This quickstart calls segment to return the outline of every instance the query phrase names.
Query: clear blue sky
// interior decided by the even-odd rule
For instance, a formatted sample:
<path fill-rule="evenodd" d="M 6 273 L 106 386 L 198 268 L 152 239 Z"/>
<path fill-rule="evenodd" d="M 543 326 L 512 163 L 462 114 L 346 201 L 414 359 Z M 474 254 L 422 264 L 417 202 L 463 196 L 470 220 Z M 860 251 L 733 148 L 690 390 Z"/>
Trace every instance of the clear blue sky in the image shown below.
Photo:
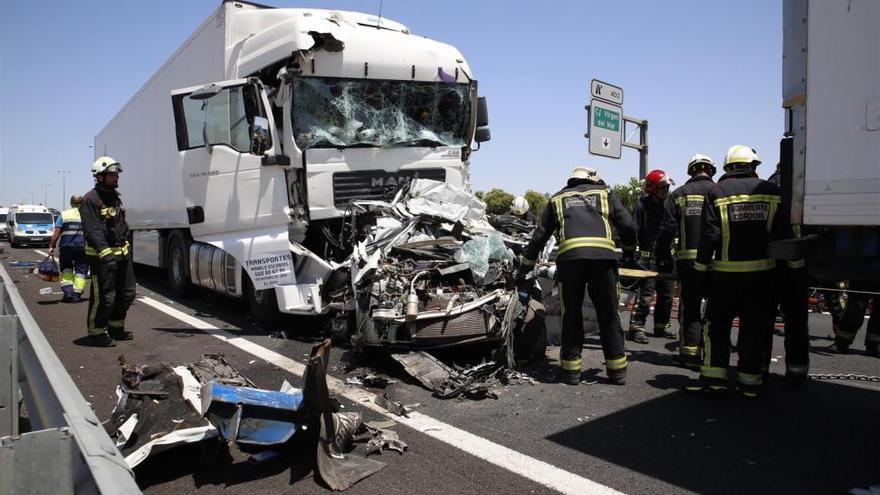
<path fill-rule="evenodd" d="M 609 1 L 581 0 L 538 2 L 491 0 L 384 0 L 383 15 L 407 25 L 413 33 L 451 43 L 465 55 L 479 80 L 481 93 L 488 97 L 492 140 L 471 158 L 474 189 L 500 187 L 518 194 L 530 188 L 545 192 L 557 191 L 574 165 L 596 166 L 610 183 L 622 182 L 639 171 L 636 151 L 624 149 L 621 161 L 587 154 L 585 106 L 590 78 L 598 78 L 625 88 L 624 113 L 650 120 L 650 168 L 664 168 L 681 184 L 685 178 L 685 164 L 694 152 L 705 152 L 720 161 L 730 144 L 750 144 L 765 159 L 760 171 L 765 178 L 776 164 L 785 115 L 781 109 L 781 2 L 769 0 L 643 0 Z M 66 192 L 85 191 L 92 185 L 88 172 L 94 135 L 218 4 L 218 0 L 95 1 L 0 0 L 0 166 L 0 205 L 44 195 L 41 183 L 49 182 L 49 204 L 58 207 L 62 195 L 59 168 L 71 169 Z M 276 6 L 305 6 L 376 12 L 380 1 L 328 0 L 264 0 Z"/>

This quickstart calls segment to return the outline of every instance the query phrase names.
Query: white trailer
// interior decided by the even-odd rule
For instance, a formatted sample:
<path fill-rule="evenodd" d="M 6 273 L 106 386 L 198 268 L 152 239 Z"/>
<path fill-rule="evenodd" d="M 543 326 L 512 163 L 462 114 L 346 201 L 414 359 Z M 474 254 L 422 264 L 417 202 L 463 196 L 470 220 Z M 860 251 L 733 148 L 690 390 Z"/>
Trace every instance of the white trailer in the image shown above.
<path fill-rule="evenodd" d="M 781 158 L 783 185 L 791 200 L 792 223 L 803 227 L 804 239 L 798 243 L 788 243 L 789 255 L 806 255 L 815 277 L 828 280 L 859 279 L 876 280 L 880 275 L 880 29 L 880 2 L 873 0 L 784 0 L 783 104 L 788 114 L 787 137 L 781 142 Z"/>
<path fill-rule="evenodd" d="M 124 166 L 120 189 L 133 235 L 134 261 L 167 269 L 170 286 L 178 294 L 193 285 L 248 299 L 253 314 L 266 321 L 278 313 L 319 314 L 326 312 L 321 289 L 332 266 L 333 248 L 325 239 L 328 226 L 340 226 L 350 200 L 390 199 L 402 184 L 413 177 L 435 178 L 468 189 L 468 166 L 473 143 L 489 139 L 484 101 L 478 101 L 476 80 L 464 57 L 452 46 L 411 34 L 404 25 L 373 15 L 340 11 L 280 8 L 226 0 L 128 102 L 95 138 L 95 156 L 112 156 Z"/>

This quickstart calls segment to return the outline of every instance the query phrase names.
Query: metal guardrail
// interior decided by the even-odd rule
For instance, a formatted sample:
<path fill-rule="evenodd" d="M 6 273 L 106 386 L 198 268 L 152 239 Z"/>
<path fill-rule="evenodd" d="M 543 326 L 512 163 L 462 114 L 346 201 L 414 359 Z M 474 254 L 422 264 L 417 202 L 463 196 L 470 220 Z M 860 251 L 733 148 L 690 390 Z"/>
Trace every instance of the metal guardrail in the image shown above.
<path fill-rule="evenodd" d="M 30 313 L 5 268 L 0 265 L 0 403 L 0 494 L 141 494 L 132 472 L 57 356 Z M 19 432 L 19 405 L 22 398 L 30 425 L 29 432 Z"/>

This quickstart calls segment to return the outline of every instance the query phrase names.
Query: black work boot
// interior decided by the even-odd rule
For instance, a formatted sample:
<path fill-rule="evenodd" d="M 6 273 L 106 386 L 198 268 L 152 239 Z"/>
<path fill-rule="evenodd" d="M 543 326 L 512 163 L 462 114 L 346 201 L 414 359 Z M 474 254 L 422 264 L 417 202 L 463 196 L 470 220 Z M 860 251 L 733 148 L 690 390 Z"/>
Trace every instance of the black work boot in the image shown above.
<path fill-rule="evenodd" d="M 691 355 L 680 353 L 678 356 L 678 362 L 681 367 L 695 371 L 699 371 L 701 364 L 701 359 L 699 355 Z"/>
<path fill-rule="evenodd" d="M 761 392 L 761 385 L 754 385 L 738 383 L 737 382 L 736 387 L 737 391 L 739 392 L 741 397 L 749 399 L 755 399 L 759 397 Z"/>
<path fill-rule="evenodd" d="M 615 385 L 626 385 L 626 380 L 627 368 L 620 368 L 622 369 L 607 370 L 608 377 L 610 382 Z"/>
<path fill-rule="evenodd" d="M 639 323 L 630 323 L 628 334 L 628 339 L 637 343 L 644 344 L 648 344 L 648 338 L 644 328 L 644 325 Z"/>
<path fill-rule="evenodd" d="M 85 345 L 96 347 L 111 347 L 115 346 L 115 341 L 105 333 L 101 334 L 87 336 L 84 342 Z"/>
<path fill-rule="evenodd" d="M 850 343 L 840 338 L 836 338 L 834 343 L 826 349 L 829 352 L 839 354 L 849 354 Z"/>
<path fill-rule="evenodd" d="M 672 329 L 670 324 L 666 324 L 664 325 L 655 325 L 653 333 L 654 337 L 661 337 L 673 340 L 677 340 L 678 336 L 676 332 Z"/>
<path fill-rule="evenodd" d="M 124 329 L 109 329 L 108 333 L 111 338 L 116 341 L 124 341 L 133 340 L 133 336 L 132 332 L 125 331 Z"/>
<path fill-rule="evenodd" d="M 580 385 L 580 378 L 581 374 L 580 371 L 568 371 L 560 369 L 557 374 L 557 377 L 560 382 L 570 385 Z"/>
<path fill-rule="evenodd" d="M 808 375 L 804 373 L 797 373 L 786 371 L 785 378 L 785 382 L 787 387 L 796 389 L 802 387 L 808 380 Z"/>

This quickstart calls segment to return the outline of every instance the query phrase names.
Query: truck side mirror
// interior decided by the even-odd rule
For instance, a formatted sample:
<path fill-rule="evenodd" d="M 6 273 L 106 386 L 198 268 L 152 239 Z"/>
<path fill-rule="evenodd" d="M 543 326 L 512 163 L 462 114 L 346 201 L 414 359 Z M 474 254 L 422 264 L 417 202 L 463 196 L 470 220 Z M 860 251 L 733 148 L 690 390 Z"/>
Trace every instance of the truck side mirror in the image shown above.
<path fill-rule="evenodd" d="M 484 127 L 488 126 L 489 122 L 487 103 L 486 97 L 477 97 L 477 110 L 476 127 Z"/>
<path fill-rule="evenodd" d="M 489 141 L 491 137 L 490 129 L 487 127 L 481 127 L 476 129 L 475 134 L 474 140 L 478 143 Z"/>
<path fill-rule="evenodd" d="M 251 153 L 255 155 L 263 155 L 267 149 L 267 145 L 270 139 L 269 128 L 269 121 L 267 118 L 260 116 L 255 116 L 251 125 Z"/>

